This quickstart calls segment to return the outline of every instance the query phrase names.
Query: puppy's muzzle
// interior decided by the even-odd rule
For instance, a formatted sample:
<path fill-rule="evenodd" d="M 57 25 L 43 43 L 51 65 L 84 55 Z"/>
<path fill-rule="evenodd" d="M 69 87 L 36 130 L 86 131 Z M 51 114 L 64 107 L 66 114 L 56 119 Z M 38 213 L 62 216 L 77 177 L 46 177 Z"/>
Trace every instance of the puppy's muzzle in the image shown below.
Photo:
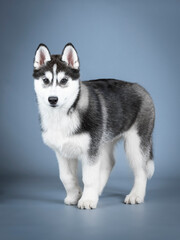
<path fill-rule="evenodd" d="M 54 107 L 55 107 L 58 101 L 58 97 L 54 96 L 52 96 L 48 98 L 48 100 L 51 106 Z"/>

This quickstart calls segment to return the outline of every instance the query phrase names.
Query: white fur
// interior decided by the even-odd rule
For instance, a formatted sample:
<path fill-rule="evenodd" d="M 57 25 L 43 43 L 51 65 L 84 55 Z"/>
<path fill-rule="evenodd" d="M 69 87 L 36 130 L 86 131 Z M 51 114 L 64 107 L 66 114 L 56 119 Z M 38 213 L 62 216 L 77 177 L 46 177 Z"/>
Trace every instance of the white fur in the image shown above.
<path fill-rule="evenodd" d="M 113 155 L 113 150 L 114 144 L 112 143 L 107 143 L 109 144 L 102 145 L 100 148 L 99 154 L 93 159 L 89 159 L 88 155 L 84 155 L 82 159 L 83 178 L 84 188 L 83 193 L 78 203 L 78 208 L 83 209 L 92 209 L 96 208 L 98 201 L 99 197 L 101 194 L 106 184 L 109 177 L 111 171 L 115 163 Z"/>
<path fill-rule="evenodd" d="M 106 184 L 110 175 L 112 169 L 115 163 L 115 160 L 113 155 L 114 143 L 109 143 L 102 146 L 100 152 L 100 165 L 101 163 L 100 167 L 99 184 L 99 195 L 101 195 Z"/>
<path fill-rule="evenodd" d="M 51 83 L 53 77 L 52 73 L 50 71 L 46 71 L 48 72 L 45 72 L 45 77 L 49 79 Z"/>
<path fill-rule="evenodd" d="M 149 160 L 147 163 L 146 167 L 147 175 L 148 179 L 149 179 L 153 176 L 154 172 L 155 169 L 153 160 Z"/>
<path fill-rule="evenodd" d="M 134 175 L 134 185 L 130 193 L 126 196 L 125 200 L 124 200 L 126 204 L 131 204 L 140 203 L 144 201 L 146 186 L 147 178 L 145 170 L 145 165 L 146 163 L 140 147 L 140 139 L 137 133 L 136 126 L 132 126 L 131 129 L 124 134 L 125 142 L 125 148 L 128 160 L 133 171 Z"/>
<path fill-rule="evenodd" d="M 61 80 L 65 77 L 65 73 L 61 71 L 60 71 L 57 76 L 58 82 L 59 84 Z"/>
<path fill-rule="evenodd" d="M 59 170 L 60 178 L 66 190 L 67 195 L 65 199 L 64 198 L 64 203 L 68 205 L 72 205 L 77 204 L 78 201 L 81 196 L 81 192 L 82 192 L 78 182 L 77 173 L 77 159 L 64 159 L 61 155 L 61 154 L 57 149 L 56 154 L 59 165 Z"/>
<path fill-rule="evenodd" d="M 80 98 L 78 102 L 78 108 L 82 110 L 83 110 L 87 109 L 89 102 L 89 94 L 86 86 L 80 82 L 81 86 L 80 85 L 81 91 L 83 94 L 80 95 Z"/>
<path fill-rule="evenodd" d="M 57 68 L 57 64 L 54 64 L 53 69 L 53 84 L 54 88 L 56 88 L 56 84 L 57 72 L 56 74 Z"/>
<path fill-rule="evenodd" d="M 99 196 L 99 179 L 100 163 L 100 159 L 94 159 L 95 162 L 93 164 L 91 163 L 92 159 L 88 159 L 90 158 L 86 155 L 84 155 L 82 159 L 82 165 L 83 179 L 84 187 L 82 196 L 79 201 L 78 204 L 78 208 L 83 209 L 92 209 L 96 208 L 98 202 Z"/>

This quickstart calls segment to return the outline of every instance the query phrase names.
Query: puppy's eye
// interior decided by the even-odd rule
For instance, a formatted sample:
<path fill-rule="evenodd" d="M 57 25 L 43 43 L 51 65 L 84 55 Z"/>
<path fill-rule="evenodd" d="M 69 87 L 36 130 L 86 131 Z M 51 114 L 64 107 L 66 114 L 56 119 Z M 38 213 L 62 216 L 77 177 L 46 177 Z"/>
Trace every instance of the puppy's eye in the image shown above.
<path fill-rule="evenodd" d="M 48 85 L 50 82 L 48 78 L 44 78 L 43 81 L 45 85 Z"/>
<path fill-rule="evenodd" d="M 68 80 L 67 78 L 63 78 L 60 82 L 61 85 L 67 85 L 65 84 L 69 81 Z"/>

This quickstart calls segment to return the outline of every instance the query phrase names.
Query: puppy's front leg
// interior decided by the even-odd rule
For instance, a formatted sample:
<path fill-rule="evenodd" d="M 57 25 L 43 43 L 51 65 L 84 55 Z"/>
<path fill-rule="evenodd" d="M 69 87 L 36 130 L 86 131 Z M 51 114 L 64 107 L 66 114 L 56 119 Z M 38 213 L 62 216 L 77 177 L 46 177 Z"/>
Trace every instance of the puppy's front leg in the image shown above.
<path fill-rule="evenodd" d="M 58 152 L 56 152 L 57 160 L 58 158 L 59 169 L 60 179 L 62 182 L 65 188 L 67 195 L 65 199 L 64 198 L 64 203 L 68 205 L 76 205 L 81 196 L 81 190 L 78 182 L 77 171 L 77 163 L 78 163 L 76 159 L 67 159 L 61 156 L 62 155 Z"/>
<path fill-rule="evenodd" d="M 82 171 L 84 187 L 83 193 L 78 203 L 78 208 L 83 209 L 92 209 L 96 208 L 98 202 L 99 196 L 99 173 L 100 163 L 99 159 L 92 159 L 88 157 L 86 157 L 82 159 Z"/>

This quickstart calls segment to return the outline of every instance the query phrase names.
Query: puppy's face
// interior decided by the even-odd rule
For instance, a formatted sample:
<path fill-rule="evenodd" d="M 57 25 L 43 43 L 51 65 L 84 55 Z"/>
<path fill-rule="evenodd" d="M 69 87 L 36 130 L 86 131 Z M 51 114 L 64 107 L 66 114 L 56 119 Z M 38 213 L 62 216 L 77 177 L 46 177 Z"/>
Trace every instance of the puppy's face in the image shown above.
<path fill-rule="evenodd" d="M 34 61 L 34 72 L 33 72 L 35 92 L 36 92 L 38 102 L 47 106 L 51 108 L 67 108 L 71 106 L 79 93 L 79 89 L 80 85 L 79 80 L 79 61 L 77 53 L 75 49 L 72 44 L 67 44 L 63 50 L 62 55 L 51 55 L 48 49 L 44 44 L 40 44 L 36 51 Z"/>

